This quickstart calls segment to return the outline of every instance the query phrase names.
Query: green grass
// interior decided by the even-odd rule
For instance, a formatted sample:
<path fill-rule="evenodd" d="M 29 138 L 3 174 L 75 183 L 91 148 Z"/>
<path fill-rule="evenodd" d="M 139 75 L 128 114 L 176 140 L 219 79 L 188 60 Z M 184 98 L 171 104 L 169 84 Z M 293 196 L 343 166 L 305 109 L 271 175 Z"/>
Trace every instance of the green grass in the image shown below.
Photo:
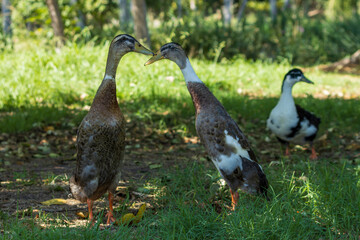
<path fill-rule="evenodd" d="M 24 47 L 14 52 L 3 53 L 0 57 L 0 116 L 0 131 L 7 132 L 19 132 L 43 125 L 57 123 L 64 126 L 70 125 L 77 126 L 86 112 L 83 108 L 90 105 L 104 74 L 105 64 L 108 46 L 93 46 L 89 45 L 81 47 L 75 45 L 64 48 L 59 52 L 38 46 Z M 118 69 L 117 78 L 117 95 L 119 99 L 121 109 L 129 118 L 152 122 L 159 122 L 160 120 L 168 126 L 193 129 L 193 122 L 184 123 L 183 119 L 187 119 L 193 115 L 193 106 L 180 70 L 174 63 L 163 61 L 146 67 L 142 66 L 148 57 L 132 53 L 125 56 L 122 60 Z M 252 62 L 238 59 L 233 61 L 224 61 L 218 64 L 212 62 L 199 60 L 192 60 L 193 65 L 199 76 L 219 99 L 233 116 L 241 115 L 249 120 L 258 119 L 265 120 L 276 103 L 280 92 L 281 83 L 284 75 L 292 67 L 285 63 L 279 64 L 264 62 Z M 300 98 L 296 101 L 308 109 L 327 119 L 323 124 L 325 129 L 331 127 L 331 123 L 335 123 L 351 132 L 355 128 L 359 129 L 359 125 L 354 123 L 359 122 L 360 110 L 357 106 L 358 98 L 353 99 L 357 95 L 360 84 L 356 76 L 322 73 L 315 68 L 305 72 L 306 76 L 315 82 L 315 86 L 302 83 L 294 87 L 294 96 Z M 163 112 L 170 112 L 165 117 Z M 343 96 L 352 99 L 344 100 Z"/>
<path fill-rule="evenodd" d="M 219 181 L 220 177 L 211 165 L 197 162 L 190 164 L 186 169 L 175 168 L 149 180 L 145 185 L 152 188 L 153 194 L 158 195 L 157 200 L 158 207 L 156 213 L 151 210 L 147 211 L 142 221 L 135 226 L 117 226 L 115 231 L 110 229 L 98 230 L 96 225 L 92 230 L 82 227 L 74 228 L 64 227 L 62 221 L 55 221 L 54 217 L 46 216 L 40 216 L 40 220 L 51 225 L 45 230 L 38 225 L 39 220 L 25 219 L 9 220 L 6 216 L 2 216 L 5 238 L 16 239 L 43 239 L 47 238 L 56 239 L 78 238 L 83 239 L 106 239 L 110 237 L 118 239 L 267 239 L 358 239 L 360 232 L 359 226 L 360 186 L 359 178 L 360 170 L 347 162 L 334 163 L 325 159 L 321 162 L 315 163 L 302 159 L 296 163 L 296 167 L 288 160 L 281 159 L 277 164 L 270 163 L 263 165 L 271 183 L 270 194 L 272 199 L 269 203 L 263 199 L 240 194 L 238 209 L 234 212 L 224 209 L 219 214 L 214 206 L 214 202 L 221 202 L 221 206 L 230 205 L 228 188 L 221 185 Z M 65 219 L 65 216 L 57 216 L 55 219 Z"/>

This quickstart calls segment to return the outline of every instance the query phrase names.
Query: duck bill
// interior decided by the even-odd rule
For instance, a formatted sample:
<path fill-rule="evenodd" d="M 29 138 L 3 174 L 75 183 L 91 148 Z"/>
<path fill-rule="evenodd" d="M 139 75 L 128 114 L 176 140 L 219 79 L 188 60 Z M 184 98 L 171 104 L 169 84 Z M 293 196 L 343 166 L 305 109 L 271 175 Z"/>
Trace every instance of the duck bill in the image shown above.
<path fill-rule="evenodd" d="M 135 43 L 135 45 L 134 52 L 135 52 L 147 55 L 154 55 L 154 53 L 140 44 L 139 43 Z"/>
<path fill-rule="evenodd" d="M 145 66 L 149 65 L 157 61 L 164 59 L 164 56 L 162 56 L 160 51 L 156 52 L 158 53 L 154 53 L 156 54 L 148 60 L 145 64 Z"/>
<path fill-rule="evenodd" d="M 303 76 L 301 80 L 302 81 L 310 84 L 314 84 L 314 82 L 313 82 L 304 76 Z"/>

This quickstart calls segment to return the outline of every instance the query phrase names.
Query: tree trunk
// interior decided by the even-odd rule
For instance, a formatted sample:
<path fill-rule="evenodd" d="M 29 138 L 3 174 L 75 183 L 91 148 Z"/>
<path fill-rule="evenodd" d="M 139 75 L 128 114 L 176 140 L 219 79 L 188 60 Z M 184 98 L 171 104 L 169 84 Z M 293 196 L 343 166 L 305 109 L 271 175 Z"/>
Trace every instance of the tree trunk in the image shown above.
<path fill-rule="evenodd" d="M 177 9 L 178 15 L 177 13 L 179 19 L 180 18 L 182 17 L 182 4 L 181 0 L 177 0 Z"/>
<path fill-rule="evenodd" d="M 324 71 L 333 71 L 359 73 L 360 71 L 360 49 L 353 54 L 349 57 L 347 57 L 341 60 L 334 63 L 328 65 L 320 66 L 320 70 L 321 69 Z"/>
<path fill-rule="evenodd" d="M 336 0 L 329 0 L 326 7 L 325 14 L 328 18 L 334 18 L 335 16 L 335 10 Z"/>
<path fill-rule="evenodd" d="M 146 5 L 145 0 L 132 0 L 132 10 L 131 8 L 133 18 L 134 20 L 134 25 L 135 35 L 138 40 L 145 40 L 145 41 L 149 46 L 150 44 L 150 39 L 147 25 L 147 21 L 146 16 L 147 16 Z"/>
<path fill-rule="evenodd" d="M 196 6 L 195 0 L 190 0 L 190 8 L 193 12 L 194 11 L 197 9 Z"/>
<path fill-rule="evenodd" d="M 3 21 L 3 28 L 5 36 L 10 36 L 12 35 L 11 22 L 11 12 L 10 8 L 11 4 L 10 5 L 10 0 L 2 0 L 2 14 L 4 18 Z"/>
<path fill-rule="evenodd" d="M 224 0 L 224 4 L 222 9 L 223 15 L 224 24 L 228 26 L 231 24 L 232 12 L 233 0 Z"/>
<path fill-rule="evenodd" d="M 358 0 L 354 0 L 353 2 L 352 0 L 352 11 L 353 15 L 357 16 L 359 14 L 358 10 L 360 10 L 360 8 L 358 6 Z"/>
<path fill-rule="evenodd" d="M 118 3 L 119 1 L 120 14 L 119 12 L 120 24 L 120 29 L 125 32 L 127 31 L 130 25 L 131 21 L 130 3 L 128 0 L 119 0 Z"/>
<path fill-rule="evenodd" d="M 285 10 L 289 8 L 290 6 L 290 0 L 285 0 L 283 5 L 282 10 Z"/>
<path fill-rule="evenodd" d="M 58 40 L 57 44 L 62 45 L 64 44 L 65 40 L 63 23 L 62 22 L 61 14 L 59 8 L 57 0 L 46 0 L 46 2 L 49 12 L 51 19 L 52 26 L 54 31 L 54 35 L 57 39 Z"/>
<path fill-rule="evenodd" d="M 304 12 L 304 16 L 305 18 L 309 16 L 308 15 L 310 4 L 308 0 L 303 0 Z"/>
<path fill-rule="evenodd" d="M 277 11 L 276 4 L 276 0 L 270 0 L 270 12 L 272 21 L 274 22 L 276 21 Z"/>
<path fill-rule="evenodd" d="M 239 23 L 243 15 L 246 5 L 248 1 L 249 0 L 243 0 L 240 8 L 239 9 L 238 14 L 237 12 L 237 17 Z"/>
<path fill-rule="evenodd" d="M 78 17 L 76 25 L 82 30 L 86 25 L 86 18 L 84 14 L 81 10 L 81 9 L 78 4 L 78 0 L 71 0 L 70 3 L 73 6 L 75 6 L 77 14 L 77 18 Z"/>

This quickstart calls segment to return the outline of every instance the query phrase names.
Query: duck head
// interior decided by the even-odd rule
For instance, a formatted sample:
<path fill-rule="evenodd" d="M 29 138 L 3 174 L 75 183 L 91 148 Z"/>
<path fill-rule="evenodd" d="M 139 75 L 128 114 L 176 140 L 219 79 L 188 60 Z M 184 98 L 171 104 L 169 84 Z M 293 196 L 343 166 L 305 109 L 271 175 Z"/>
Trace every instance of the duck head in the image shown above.
<path fill-rule="evenodd" d="M 305 82 L 310 84 L 314 84 L 314 82 L 313 82 L 304 76 L 303 72 L 299 69 L 295 68 L 291 70 L 285 75 L 282 86 L 282 91 L 283 89 L 285 84 L 290 87 L 291 87 L 298 82 Z"/>
<path fill-rule="evenodd" d="M 187 56 L 185 52 L 179 44 L 174 42 L 172 42 L 164 45 L 157 51 L 153 57 L 148 60 L 145 64 L 145 66 L 153 63 L 160 60 L 164 59 L 168 59 L 176 63 L 180 68 L 181 69 L 185 69 L 186 65 Z"/>
<path fill-rule="evenodd" d="M 121 35 L 116 36 L 112 41 L 110 45 L 109 50 L 106 67 L 105 74 L 105 78 L 115 79 L 116 71 L 117 68 L 120 60 L 124 55 L 130 52 L 135 52 L 147 55 L 154 55 L 153 52 L 141 45 L 136 39 L 129 35 L 125 34 L 121 34 Z"/>
<path fill-rule="evenodd" d="M 153 52 L 143 46 L 133 37 L 127 34 L 120 34 L 113 39 L 110 46 L 110 51 L 114 51 L 114 55 L 123 55 L 129 52 L 135 52 L 147 55 L 154 55 Z"/>

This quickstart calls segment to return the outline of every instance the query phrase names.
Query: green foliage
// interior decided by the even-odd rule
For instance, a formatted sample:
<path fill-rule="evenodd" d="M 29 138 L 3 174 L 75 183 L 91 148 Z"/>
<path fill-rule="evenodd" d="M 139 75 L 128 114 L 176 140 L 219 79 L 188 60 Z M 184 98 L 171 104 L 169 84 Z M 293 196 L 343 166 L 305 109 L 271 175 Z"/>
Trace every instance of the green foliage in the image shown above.
<path fill-rule="evenodd" d="M 304 0 L 293 3 L 291 9 L 281 10 L 282 2 L 278 0 L 278 15 L 276 21 L 272 21 L 269 15 L 269 4 L 265 1 L 249 1 L 244 16 L 239 23 L 234 18 L 230 26 L 224 26 L 220 9 L 222 5 L 221 1 L 196 1 L 196 10 L 190 10 L 189 1 L 182 1 L 182 18 L 178 19 L 178 0 L 163 1 L 147 1 L 148 11 L 148 24 L 154 49 L 158 48 L 167 41 L 176 41 L 182 44 L 190 56 L 195 56 L 217 61 L 225 58 L 230 59 L 240 55 L 250 59 L 281 61 L 285 59 L 292 64 L 310 65 L 335 61 L 353 53 L 360 48 L 360 31 L 358 27 L 360 20 L 356 7 L 356 1 L 351 0 L 343 1 L 328 1 L 319 0 L 308 3 Z M 65 34 L 69 42 L 84 44 L 88 42 L 102 43 L 110 39 L 119 33 L 119 7 L 115 1 L 105 0 L 90 1 L 78 0 L 76 4 L 71 5 L 70 0 L 58 0 L 65 29 Z M 49 44 L 53 36 L 50 17 L 44 1 L 31 1 L 17 0 L 12 2 L 14 36 L 19 39 L 18 44 L 24 39 L 32 38 L 43 41 L 44 45 Z M 80 13 L 84 16 L 86 26 L 82 30 L 77 24 Z M 234 3 L 234 17 L 239 7 L 239 3 Z M 310 10 L 319 12 L 311 17 L 307 16 Z M 133 34 L 133 30 L 128 28 L 126 33 Z M 0 49 L 4 49 L 5 44 L 0 45 Z"/>
<path fill-rule="evenodd" d="M 286 59 L 292 64 L 312 65 L 337 60 L 355 52 L 360 46 L 360 31 L 358 27 L 360 20 L 359 16 L 354 17 L 340 21 L 326 21 L 325 19 L 317 18 L 312 19 L 281 13 L 276 24 L 262 12 L 257 12 L 253 17 L 249 16 L 238 24 L 235 23 L 231 26 L 225 26 L 222 22 L 215 19 L 215 15 L 211 17 L 206 17 L 199 13 L 187 15 L 183 19 L 165 22 L 161 28 L 153 28 L 152 41 L 157 48 L 167 41 L 175 41 L 180 43 L 186 50 L 190 56 L 201 56 L 213 60 L 217 60 L 223 58 L 231 58 L 238 55 L 242 55 L 249 59 L 270 59 L 278 61 Z"/>

